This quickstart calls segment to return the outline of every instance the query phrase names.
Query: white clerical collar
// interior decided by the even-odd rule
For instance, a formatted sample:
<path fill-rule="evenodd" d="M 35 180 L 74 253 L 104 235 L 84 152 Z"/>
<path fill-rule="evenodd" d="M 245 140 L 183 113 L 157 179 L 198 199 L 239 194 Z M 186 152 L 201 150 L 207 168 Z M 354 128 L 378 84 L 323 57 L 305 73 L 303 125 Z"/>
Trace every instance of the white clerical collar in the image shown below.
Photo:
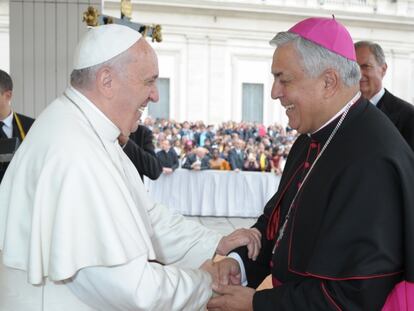
<path fill-rule="evenodd" d="M 13 111 L 10 112 L 10 113 L 5 119 L 1 120 L 0 121 L 2 121 L 8 128 L 12 128 L 13 116 Z"/>
<path fill-rule="evenodd" d="M 11 112 L 5 119 L 1 120 L 4 124 L 3 129 L 4 132 L 9 138 L 12 137 L 13 131 L 13 111 L 11 111 Z"/>
<path fill-rule="evenodd" d="M 368 100 L 375 106 L 377 106 L 378 103 L 380 99 L 381 99 L 385 92 L 385 89 L 384 88 L 380 88 L 382 89 L 377 93 L 370 99 Z"/>
<path fill-rule="evenodd" d="M 318 129 L 315 131 L 307 135 L 315 134 L 313 133 L 315 133 L 319 131 L 329 124 L 343 113 L 346 109 L 348 105 L 348 104 L 352 103 L 352 105 L 360 98 L 361 94 L 361 92 L 358 92 L 347 104 L 343 106 L 341 110 L 339 111 L 330 119 Z"/>
<path fill-rule="evenodd" d="M 98 108 L 85 96 L 77 90 L 71 86 L 69 86 L 65 93 L 69 99 L 74 101 L 74 104 L 78 106 L 86 116 L 91 123 L 92 126 L 98 131 L 99 135 L 108 140 L 115 142 L 118 138 L 121 132 L 119 128 Z M 74 99 L 75 95 L 79 99 Z"/>

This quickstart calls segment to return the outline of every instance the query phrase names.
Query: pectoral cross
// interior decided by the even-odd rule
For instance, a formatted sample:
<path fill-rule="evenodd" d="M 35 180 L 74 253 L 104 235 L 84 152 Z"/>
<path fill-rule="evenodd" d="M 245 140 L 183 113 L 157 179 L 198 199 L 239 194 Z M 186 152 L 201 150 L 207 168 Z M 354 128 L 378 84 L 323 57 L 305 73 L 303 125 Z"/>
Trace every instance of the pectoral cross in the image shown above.
<path fill-rule="evenodd" d="M 88 8 L 83 14 L 83 21 L 89 26 L 95 26 L 109 24 L 113 23 L 127 26 L 139 32 L 144 36 L 151 37 L 153 42 L 155 41 L 160 42 L 162 41 L 161 25 L 146 25 L 134 22 L 131 21 L 132 15 L 132 5 L 131 0 L 121 0 L 121 18 L 118 18 L 106 15 L 101 15 L 94 7 L 90 6 Z"/>

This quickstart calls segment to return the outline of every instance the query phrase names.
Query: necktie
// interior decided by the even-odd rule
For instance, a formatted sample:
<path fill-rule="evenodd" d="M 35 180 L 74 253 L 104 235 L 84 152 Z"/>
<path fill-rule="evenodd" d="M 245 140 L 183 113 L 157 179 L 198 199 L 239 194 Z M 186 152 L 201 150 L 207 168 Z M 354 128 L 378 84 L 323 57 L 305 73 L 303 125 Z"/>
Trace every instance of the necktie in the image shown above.
<path fill-rule="evenodd" d="M 3 126 L 4 124 L 1 120 L 0 122 L 0 138 L 4 138 L 7 139 L 8 137 L 4 131 L 3 130 Z"/>

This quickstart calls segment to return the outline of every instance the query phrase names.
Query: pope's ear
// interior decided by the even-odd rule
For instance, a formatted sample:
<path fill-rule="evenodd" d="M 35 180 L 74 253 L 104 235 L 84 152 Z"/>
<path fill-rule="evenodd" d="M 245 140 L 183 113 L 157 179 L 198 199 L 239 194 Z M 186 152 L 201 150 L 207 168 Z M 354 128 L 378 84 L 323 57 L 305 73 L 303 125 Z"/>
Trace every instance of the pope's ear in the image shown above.
<path fill-rule="evenodd" d="M 328 69 L 323 72 L 322 77 L 324 85 L 324 89 L 325 97 L 330 97 L 334 95 L 335 94 L 339 84 L 339 78 L 338 74 L 335 70 L 331 69 Z"/>
<path fill-rule="evenodd" d="M 113 95 L 113 89 L 114 83 L 113 78 L 113 74 L 110 69 L 111 68 L 105 67 L 104 67 L 99 70 L 98 71 L 96 75 L 96 83 L 99 90 L 105 97 L 111 98 Z"/>

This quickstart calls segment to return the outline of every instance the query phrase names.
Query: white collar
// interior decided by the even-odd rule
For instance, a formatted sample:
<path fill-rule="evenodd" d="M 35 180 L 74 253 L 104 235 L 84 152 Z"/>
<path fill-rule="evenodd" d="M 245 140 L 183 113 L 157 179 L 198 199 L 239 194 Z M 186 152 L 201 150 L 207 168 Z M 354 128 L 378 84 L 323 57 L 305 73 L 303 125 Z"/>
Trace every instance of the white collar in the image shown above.
<path fill-rule="evenodd" d="M 377 106 L 378 103 L 380 99 L 381 99 L 385 92 L 385 89 L 383 88 L 382 87 L 378 93 L 377 93 L 371 98 L 368 100 L 375 106 Z"/>
<path fill-rule="evenodd" d="M 93 127 L 97 132 L 101 138 L 113 142 L 117 141 L 119 136 L 121 132 L 119 128 L 98 108 L 89 99 L 71 86 L 65 92 L 68 97 L 74 104 L 80 108 L 90 122 Z"/>
<path fill-rule="evenodd" d="M 310 134 L 313 134 L 317 132 L 329 124 L 344 112 L 348 104 L 352 102 L 352 105 L 360 98 L 361 94 L 362 93 L 358 91 L 358 92 L 348 103 L 344 105 L 340 111 L 339 111 L 330 119 L 318 129 L 315 131 Z M 310 135 L 309 133 L 308 135 Z"/>
<path fill-rule="evenodd" d="M 4 124 L 4 125 L 10 129 L 14 128 L 13 127 L 12 123 L 13 121 L 13 111 L 11 111 L 11 112 L 5 119 L 1 120 Z"/>

